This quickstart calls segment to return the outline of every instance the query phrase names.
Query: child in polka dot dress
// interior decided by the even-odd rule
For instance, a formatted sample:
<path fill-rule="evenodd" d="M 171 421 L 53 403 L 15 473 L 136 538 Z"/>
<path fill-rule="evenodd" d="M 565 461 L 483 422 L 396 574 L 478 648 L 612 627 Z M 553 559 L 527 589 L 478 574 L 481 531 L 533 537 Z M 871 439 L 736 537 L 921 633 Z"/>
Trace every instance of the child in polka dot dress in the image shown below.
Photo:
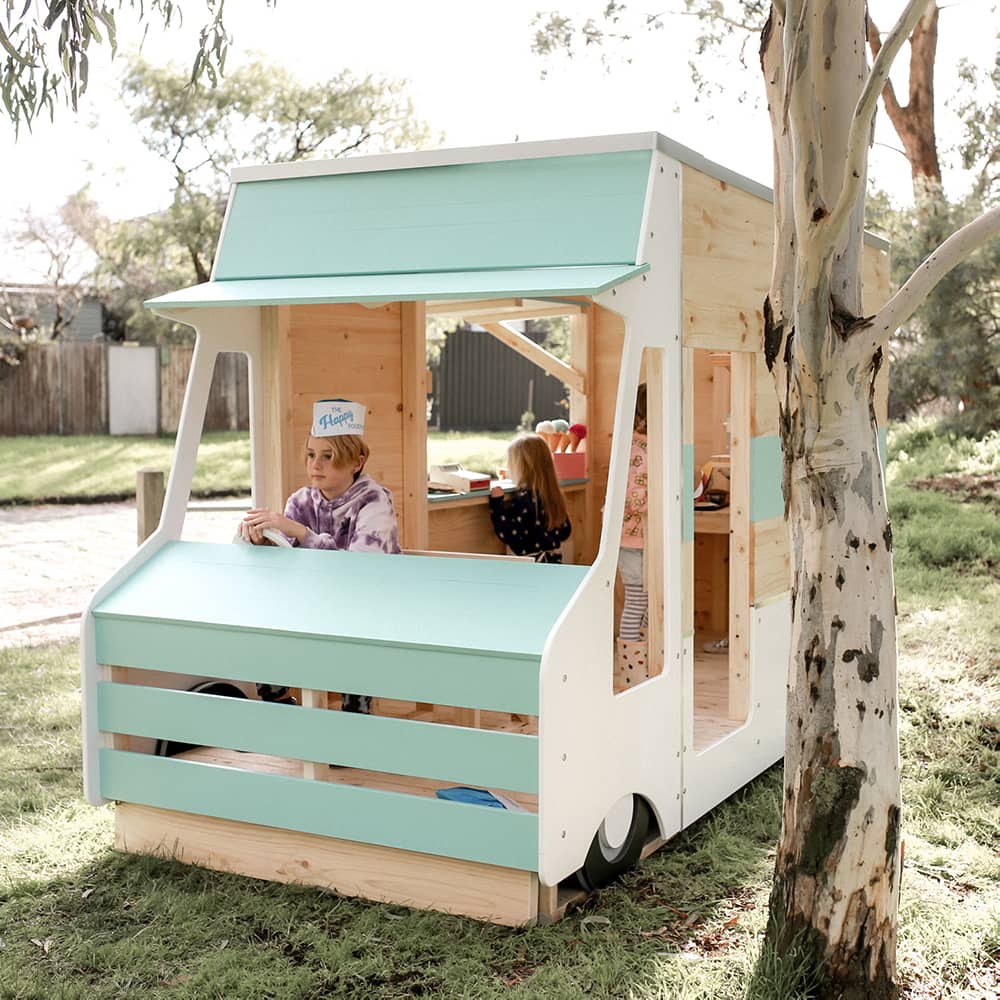
<path fill-rule="evenodd" d="M 498 538 L 517 556 L 533 556 L 536 562 L 562 563 L 560 544 L 570 537 L 571 529 L 565 498 L 559 486 L 551 453 L 545 440 L 537 434 L 524 434 L 514 440 L 508 448 L 508 468 L 510 477 L 518 488 L 507 497 L 501 487 L 493 487 L 489 501 L 491 521 Z"/>

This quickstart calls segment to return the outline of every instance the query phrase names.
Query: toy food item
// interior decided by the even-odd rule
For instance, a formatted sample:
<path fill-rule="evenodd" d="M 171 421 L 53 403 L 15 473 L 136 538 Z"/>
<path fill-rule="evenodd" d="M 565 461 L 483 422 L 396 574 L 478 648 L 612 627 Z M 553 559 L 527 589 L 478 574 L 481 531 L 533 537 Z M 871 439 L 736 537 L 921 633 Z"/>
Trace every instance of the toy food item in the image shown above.
<path fill-rule="evenodd" d="M 586 437 L 586 427 L 578 423 L 571 425 L 568 429 L 568 442 L 564 449 L 568 452 L 574 452 L 578 449 L 579 445 Z"/>
<path fill-rule="evenodd" d="M 569 443 L 568 433 L 569 425 L 567 421 L 558 417 L 552 421 L 555 432 L 554 446 L 553 450 L 557 452 L 565 450 Z"/>
<path fill-rule="evenodd" d="M 558 438 L 553 422 L 548 420 L 543 420 L 536 425 L 535 432 L 545 440 L 550 450 L 554 448 Z"/>

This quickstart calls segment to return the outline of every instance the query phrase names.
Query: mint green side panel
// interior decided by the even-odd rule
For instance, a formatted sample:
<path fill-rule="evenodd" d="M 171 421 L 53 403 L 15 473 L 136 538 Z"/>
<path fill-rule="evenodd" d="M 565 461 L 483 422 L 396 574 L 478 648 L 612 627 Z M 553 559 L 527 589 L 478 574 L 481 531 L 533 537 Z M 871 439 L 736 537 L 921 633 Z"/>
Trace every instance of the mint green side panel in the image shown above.
<path fill-rule="evenodd" d="M 684 444 L 682 448 L 683 481 L 682 486 L 682 539 L 683 543 L 692 542 L 694 537 L 694 444 Z"/>
<path fill-rule="evenodd" d="M 515 791 L 538 792 L 538 737 L 407 720 L 266 703 L 252 700 L 124 684 L 98 683 L 98 726 L 103 731 L 240 750 L 309 761 L 327 763 Z"/>
<path fill-rule="evenodd" d="M 332 691 L 362 693 L 374 696 L 537 715 L 539 660 L 424 649 L 324 638 L 256 632 L 252 630 L 101 616 L 95 619 L 97 661 L 104 664 Z"/>
<path fill-rule="evenodd" d="M 101 794 L 111 799 L 244 822 L 532 871 L 537 870 L 537 816 L 533 813 L 451 802 L 428 797 L 397 793 L 114 750 L 100 750 Z"/>
<path fill-rule="evenodd" d="M 328 275 L 392 273 L 635 263 L 652 151 L 642 150 L 240 182 L 236 185 L 214 273 L 217 280 Z"/>
<path fill-rule="evenodd" d="M 208 307 L 413 301 L 429 299 L 467 299 L 521 297 L 538 298 L 597 294 L 649 270 L 649 264 L 631 265 L 616 264 L 603 266 L 362 275 L 212 281 L 182 289 L 147 301 L 146 306 Z"/>
<path fill-rule="evenodd" d="M 782 453 L 778 436 L 764 436 L 751 438 L 750 460 L 751 495 L 750 510 L 751 522 L 757 522 L 783 516 L 784 512 L 784 501 L 782 493 Z"/>

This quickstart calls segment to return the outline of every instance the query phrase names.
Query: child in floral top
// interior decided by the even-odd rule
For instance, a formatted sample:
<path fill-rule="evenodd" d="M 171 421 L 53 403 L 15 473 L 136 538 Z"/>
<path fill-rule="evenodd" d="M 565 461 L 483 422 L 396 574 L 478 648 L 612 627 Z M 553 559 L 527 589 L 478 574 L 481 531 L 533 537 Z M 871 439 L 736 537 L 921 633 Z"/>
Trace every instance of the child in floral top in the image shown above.
<path fill-rule="evenodd" d="M 570 537 L 571 527 L 564 495 L 559 487 L 551 452 L 545 440 L 539 434 L 524 434 L 513 440 L 508 450 L 509 475 L 517 485 L 516 491 L 507 499 L 502 488 L 494 486 L 489 501 L 491 520 L 497 536 L 516 555 L 531 555 L 536 562 L 561 563 L 560 544 Z"/>
<path fill-rule="evenodd" d="M 646 624 L 648 613 L 648 596 L 645 588 L 643 563 L 644 525 L 647 508 L 648 482 L 646 416 L 646 384 L 642 383 L 638 386 L 629 467 L 627 489 L 618 563 L 624 586 L 624 605 L 620 620 L 619 639 L 635 643 L 641 639 L 640 629 Z"/>

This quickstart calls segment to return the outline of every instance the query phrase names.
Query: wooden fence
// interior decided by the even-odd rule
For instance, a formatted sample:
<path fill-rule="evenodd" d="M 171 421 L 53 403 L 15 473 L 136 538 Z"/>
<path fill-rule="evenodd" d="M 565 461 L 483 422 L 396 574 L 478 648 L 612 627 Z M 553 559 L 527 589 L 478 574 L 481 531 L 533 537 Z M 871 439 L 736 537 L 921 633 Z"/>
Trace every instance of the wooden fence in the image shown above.
<path fill-rule="evenodd" d="M 43 434 L 100 434 L 108 432 L 108 377 L 107 344 L 100 342 L 60 342 L 28 346 L 18 366 L 10 368 L 0 363 L 0 436 Z M 249 426 L 248 370 L 246 358 L 243 354 L 226 354 L 218 357 L 205 420 L 205 430 L 246 430 Z M 193 348 L 181 345 L 164 345 L 160 350 L 159 389 L 159 430 L 172 435 L 177 430 Z"/>

